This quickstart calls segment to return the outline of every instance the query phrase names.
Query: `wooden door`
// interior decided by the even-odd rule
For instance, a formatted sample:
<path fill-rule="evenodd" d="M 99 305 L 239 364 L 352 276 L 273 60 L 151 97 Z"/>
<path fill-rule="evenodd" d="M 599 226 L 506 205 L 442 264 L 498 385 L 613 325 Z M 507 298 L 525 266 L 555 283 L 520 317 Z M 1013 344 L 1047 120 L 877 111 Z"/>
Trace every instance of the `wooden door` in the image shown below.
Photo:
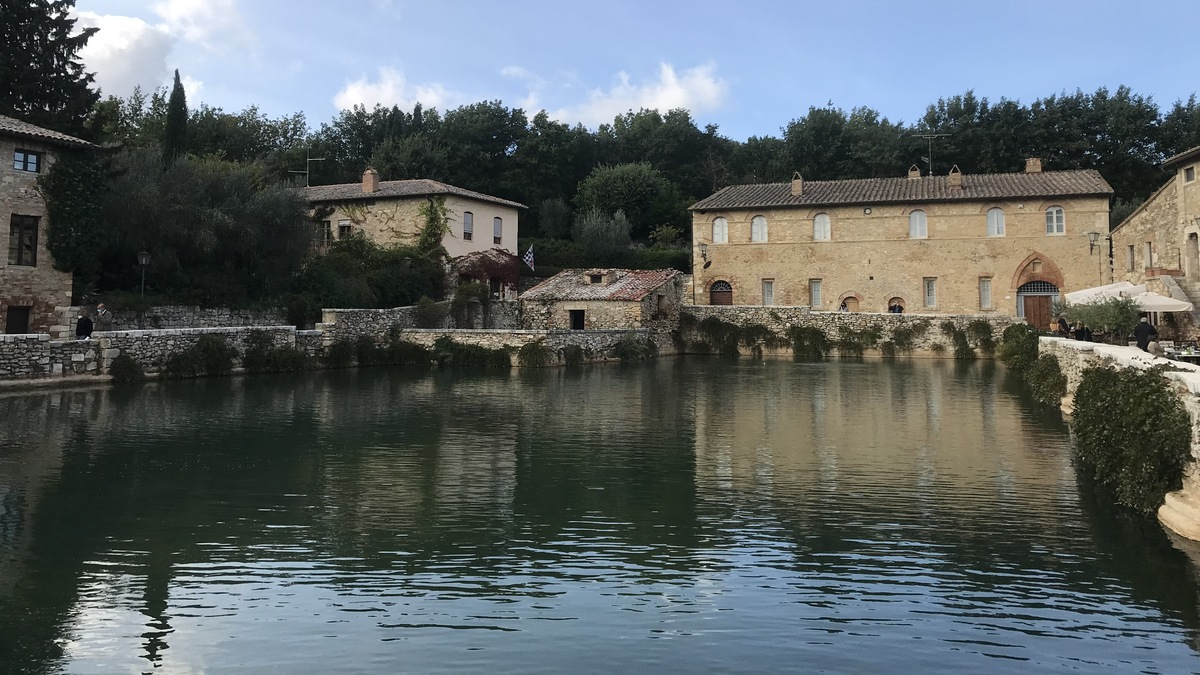
<path fill-rule="evenodd" d="M 1024 296 L 1023 300 L 1024 304 L 1024 315 L 1027 324 L 1037 329 L 1042 330 L 1046 329 L 1050 322 L 1051 314 L 1051 296 Z"/>

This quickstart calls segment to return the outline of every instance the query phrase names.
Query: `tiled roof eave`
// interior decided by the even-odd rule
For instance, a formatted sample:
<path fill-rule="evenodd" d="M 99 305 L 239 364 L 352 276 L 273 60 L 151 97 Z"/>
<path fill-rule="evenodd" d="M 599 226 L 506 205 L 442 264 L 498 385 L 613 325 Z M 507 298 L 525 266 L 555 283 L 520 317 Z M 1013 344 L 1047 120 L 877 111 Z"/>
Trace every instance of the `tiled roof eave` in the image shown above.
<path fill-rule="evenodd" d="M 765 202 L 746 205 L 702 205 L 702 201 L 692 205 L 688 210 L 697 212 L 718 211 L 744 211 L 762 209 L 828 207 L 847 206 L 881 206 L 895 204 L 963 202 L 993 202 L 1001 200 L 1024 199 L 1047 199 L 1081 197 L 1111 197 L 1114 193 L 1111 189 L 1091 192 L 1049 192 L 1025 195 L 990 196 L 964 195 L 960 197 L 904 198 L 872 199 L 868 198 L 850 201 L 841 201 L 829 200 L 806 202 Z"/>

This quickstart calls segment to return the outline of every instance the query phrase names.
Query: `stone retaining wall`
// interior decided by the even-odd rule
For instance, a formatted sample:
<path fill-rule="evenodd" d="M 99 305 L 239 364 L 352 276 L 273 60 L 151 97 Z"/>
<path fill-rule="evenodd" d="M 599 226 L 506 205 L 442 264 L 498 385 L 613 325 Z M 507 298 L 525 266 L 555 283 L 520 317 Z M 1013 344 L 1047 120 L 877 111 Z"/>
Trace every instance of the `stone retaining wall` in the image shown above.
<path fill-rule="evenodd" d="M 1147 369 L 1156 366 L 1166 366 L 1172 369 L 1163 373 L 1174 384 L 1176 393 L 1191 419 L 1192 435 L 1191 451 L 1192 461 L 1185 469 L 1182 490 L 1168 494 L 1158 513 L 1159 520 L 1169 530 L 1193 540 L 1200 540 L 1200 461 L 1200 406 L 1200 367 L 1151 355 L 1133 347 L 1084 342 L 1055 337 L 1041 337 L 1038 353 L 1054 355 L 1067 381 L 1067 393 L 1063 400 L 1063 409 L 1069 413 L 1073 408 L 1073 400 L 1083 372 L 1087 368 L 1100 365 L 1110 365 L 1117 368 Z"/>
<path fill-rule="evenodd" d="M 140 326 L 137 311 L 123 309 L 114 312 L 114 328 L 122 330 L 145 329 L 207 328 L 228 327 L 277 326 L 288 324 L 286 313 L 283 309 L 257 309 L 201 308 L 197 306 L 154 306 L 145 311 L 143 322 Z M 75 313 L 69 316 L 71 320 L 70 327 L 73 335 L 75 321 L 80 308 L 73 308 Z"/>
<path fill-rule="evenodd" d="M 890 340 L 894 330 L 901 327 L 912 328 L 917 327 L 913 342 L 915 351 L 929 351 L 940 348 L 951 352 L 953 345 L 941 327 L 949 320 L 962 331 L 972 322 L 982 319 L 991 325 L 993 339 L 998 342 L 1005 328 L 1021 320 L 1002 315 L 966 315 L 811 311 L 807 306 L 737 306 L 683 305 L 680 314 L 691 318 L 680 321 L 689 328 L 680 331 L 688 352 L 704 351 L 705 337 L 697 326 L 710 316 L 742 327 L 761 324 L 777 336 L 786 337 L 790 327 L 817 327 L 831 340 L 836 340 L 842 331 L 862 331 L 872 327 L 878 327 L 882 334 L 881 342 Z"/>
<path fill-rule="evenodd" d="M 386 309 L 324 309 L 321 323 L 316 327 L 324 332 L 327 345 L 340 339 L 353 340 L 362 335 L 375 337 L 386 335 L 393 325 L 403 329 L 413 329 L 417 326 L 416 316 L 418 309 L 414 306 Z M 485 323 L 481 311 L 475 318 L 476 328 L 502 330 L 516 329 L 520 327 L 520 306 L 518 302 L 492 301 L 488 309 Z M 451 302 L 437 302 L 446 315 L 441 328 L 454 329 L 454 319 L 451 313 Z"/>
<path fill-rule="evenodd" d="M 400 339 L 431 348 L 439 338 L 447 337 L 459 344 L 473 345 L 491 349 L 509 348 L 512 365 L 519 365 L 517 351 L 528 344 L 541 342 L 556 354 L 556 363 L 563 362 L 563 348 L 572 345 L 579 346 L 585 354 L 585 361 L 596 362 L 615 360 L 611 355 L 614 345 L 631 336 L 654 341 L 660 355 L 669 355 L 675 353 L 670 341 L 666 336 L 658 336 L 647 330 L 605 330 L 583 331 L 557 330 L 508 330 L 408 329 L 401 332 Z"/>

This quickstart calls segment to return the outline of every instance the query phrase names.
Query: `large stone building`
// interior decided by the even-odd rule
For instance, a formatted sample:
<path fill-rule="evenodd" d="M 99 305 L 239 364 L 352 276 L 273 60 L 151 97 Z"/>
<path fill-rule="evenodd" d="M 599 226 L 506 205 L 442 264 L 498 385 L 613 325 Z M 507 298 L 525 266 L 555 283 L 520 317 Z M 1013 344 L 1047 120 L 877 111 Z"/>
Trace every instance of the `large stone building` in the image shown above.
<path fill-rule="evenodd" d="M 500 248 L 516 255 L 519 211 L 528 207 L 519 203 L 427 179 L 381 181 L 375 169 L 366 169 L 360 183 L 319 186 L 304 188 L 315 227 L 315 243 L 318 248 L 326 247 L 335 240 L 359 232 L 380 245 L 412 244 L 424 223 L 420 208 L 432 198 L 444 197 L 448 215 L 449 230 L 443 238 L 443 243 L 451 259 L 491 248 Z"/>
<path fill-rule="evenodd" d="M 1114 280 L 1126 280 L 1138 285 L 1150 281 L 1153 290 L 1169 294 L 1176 289 L 1159 287 L 1154 281 L 1177 280 L 1177 286 L 1195 306 L 1200 307 L 1200 181 L 1196 178 L 1200 170 L 1200 147 L 1196 147 L 1168 159 L 1163 167 L 1174 172 L 1170 179 L 1111 232 L 1114 275 Z"/>
<path fill-rule="evenodd" d="M 72 274 L 55 270 L 47 242 L 48 221 L 46 207 L 38 188 L 37 178 L 53 164 L 55 150 L 64 147 L 91 147 L 86 141 L 0 115 L 0 229 L 0 239 L 7 254 L 0 259 L 0 324 L 5 333 L 44 333 L 53 330 L 61 315 L 57 308 L 71 305 Z"/>
<path fill-rule="evenodd" d="M 732 185 L 693 205 L 694 296 L 697 304 L 806 305 L 818 310 L 886 311 L 895 304 L 909 312 L 946 313 L 998 313 L 1022 317 L 1034 325 L 1047 326 L 1052 305 L 1060 293 L 1107 283 L 1109 275 L 1100 239 L 1107 230 L 1111 186 L 1094 170 L 1042 172 L 1040 160 L 1030 159 L 1023 173 L 964 175 L 955 167 L 947 176 L 922 176 L 914 166 L 907 177 L 805 182 L 799 175 L 789 183 Z"/>

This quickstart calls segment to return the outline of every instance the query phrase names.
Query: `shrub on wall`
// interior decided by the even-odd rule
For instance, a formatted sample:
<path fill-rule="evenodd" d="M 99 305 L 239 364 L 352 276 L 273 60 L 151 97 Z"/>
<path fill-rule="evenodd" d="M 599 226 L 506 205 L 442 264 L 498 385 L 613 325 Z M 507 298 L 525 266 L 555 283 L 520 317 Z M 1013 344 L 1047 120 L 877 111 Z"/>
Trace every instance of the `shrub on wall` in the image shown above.
<path fill-rule="evenodd" d="M 276 347 L 270 332 L 256 329 L 250 332 L 247 338 L 246 351 L 242 361 L 243 366 L 247 372 L 257 373 L 268 372 L 291 372 L 306 369 L 308 365 L 308 357 L 304 352 L 288 346 Z"/>
<path fill-rule="evenodd" d="M 350 366 L 354 357 L 355 345 L 347 339 L 339 339 L 331 344 L 325 356 L 325 361 L 328 367 L 335 368 L 344 368 Z"/>
<path fill-rule="evenodd" d="M 698 330 L 703 337 L 705 342 L 715 347 L 720 354 L 728 356 L 735 356 L 739 353 L 738 348 L 741 337 L 741 330 L 739 326 L 733 323 L 724 321 L 716 316 L 708 316 L 699 323 Z"/>
<path fill-rule="evenodd" d="M 999 348 L 997 353 L 1001 361 L 1011 370 L 1020 376 L 1038 359 L 1038 331 L 1029 325 L 1022 323 L 1017 323 L 1009 326 L 1004 330 Z"/>
<path fill-rule="evenodd" d="M 122 384 L 126 383 L 139 382 L 145 379 L 145 375 L 142 366 L 126 353 L 122 353 L 115 357 L 109 367 L 109 373 L 112 377 L 114 383 Z"/>
<path fill-rule="evenodd" d="M 611 355 L 623 361 L 640 361 L 654 358 L 657 354 L 657 349 L 653 342 L 647 338 L 639 338 L 635 333 L 629 333 L 616 342 L 611 349 Z"/>
<path fill-rule="evenodd" d="M 523 345 L 518 352 L 518 361 L 521 366 L 526 367 L 544 367 L 553 362 L 555 355 L 554 351 L 545 345 L 543 341 L 539 340 Z"/>
<path fill-rule="evenodd" d="M 966 330 L 967 335 L 970 339 L 974 340 L 979 349 L 985 356 L 990 357 L 994 355 L 996 349 L 996 345 L 993 335 L 993 330 L 991 324 L 987 320 L 981 319 L 975 319 L 968 323 Z"/>
<path fill-rule="evenodd" d="M 414 322 L 417 328 L 431 329 L 440 328 L 444 326 L 446 315 L 446 307 L 440 304 L 427 296 L 422 296 L 415 305 L 414 314 Z"/>
<path fill-rule="evenodd" d="M 163 365 L 161 375 L 167 378 L 184 378 L 204 376 L 227 375 L 232 371 L 233 360 L 238 354 L 237 350 L 227 344 L 222 337 L 215 335 L 201 335 L 194 345 L 168 357 Z"/>
<path fill-rule="evenodd" d="M 483 367 L 510 368 L 512 363 L 507 349 L 491 349 L 476 345 L 458 343 L 448 337 L 440 337 L 435 342 L 432 354 L 433 361 L 437 363 L 439 367 Z"/>
<path fill-rule="evenodd" d="M 829 352 L 831 348 L 831 343 L 823 331 L 815 326 L 792 326 L 787 333 L 792 343 L 793 357 L 796 361 L 804 360 L 816 360 L 823 359 Z"/>
<path fill-rule="evenodd" d="M 862 357 L 865 349 L 875 348 L 879 343 L 882 336 L 882 330 L 876 325 L 871 325 L 861 330 L 857 330 L 844 327 L 839 328 L 839 335 L 835 344 L 840 356 Z"/>
<path fill-rule="evenodd" d="M 1118 503 L 1144 513 L 1153 513 L 1162 502 L 1166 493 L 1181 488 L 1184 464 L 1190 459 L 1191 422 L 1183 405 L 1160 370 L 1115 369 L 1111 367 L 1093 367 L 1085 370 L 1075 394 L 1072 427 L 1076 439 L 1075 448 L 1077 460 L 1102 484 L 1112 490 Z"/>
<path fill-rule="evenodd" d="M 1050 354 L 1042 354 L 1034 362 L 1024 373 L 1024 379 L 1028 384 L 1035 399 L 1043 403 L 1051 405 L 1059 405 L 1067 390 L 1067 378 L 1062 372 L 1057 358 Z"/>
<path fill-rule="evenodd" d="M 560 351 L 564 362 L 566 366 L 577 366 L 583 363 L 585 352 L 581 346 L 572 344 L 564 346 Z"/>

